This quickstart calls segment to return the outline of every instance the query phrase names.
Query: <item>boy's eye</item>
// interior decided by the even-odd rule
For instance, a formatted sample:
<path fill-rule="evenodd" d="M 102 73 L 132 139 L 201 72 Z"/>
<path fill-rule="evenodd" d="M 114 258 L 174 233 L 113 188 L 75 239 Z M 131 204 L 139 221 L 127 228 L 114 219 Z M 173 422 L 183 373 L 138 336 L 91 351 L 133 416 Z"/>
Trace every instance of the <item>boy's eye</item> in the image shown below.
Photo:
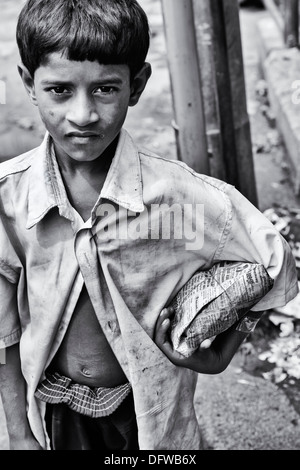
<path fill-rule="evenodd" d="M 70 93 L 70 90 L 64 86 L 57 86 L 49 88 L 49 91 L 56 96 L 64 96 Z M 100 86 L 95 89 L 94 93 L 102 95 L 109 95 L 113 94 L 116 90 L 116 88 L 112 86 Z"/>
<path fill-rule="evenodd" d="M 115 88 L 111 86 L 100 86 L 100 87 L 96 89 L 96 92 L 100 91 L 101 94 L 104 95 L 112 94 L 115 90 Z"/>
<path fill-rule="evenodd" d="M 56 86 L 58 87 L 54 87 L 50 89 L 51 92 L 56 95 L 61 95 L 65 94 L 67 94 L 65 93 L 69 91 L 63 86 Z"/>

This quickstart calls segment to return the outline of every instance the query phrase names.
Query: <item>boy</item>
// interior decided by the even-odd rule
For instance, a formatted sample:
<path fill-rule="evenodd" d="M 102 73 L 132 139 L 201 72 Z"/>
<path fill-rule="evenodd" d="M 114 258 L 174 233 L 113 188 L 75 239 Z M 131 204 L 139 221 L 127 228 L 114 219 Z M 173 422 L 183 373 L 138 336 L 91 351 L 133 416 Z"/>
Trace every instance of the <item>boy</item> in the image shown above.
<path fill-rule="evenodd" d="M 193 171 L 181 162 L 169 161 L 138 149 L 122 127 L 129 107 L 137 104 L 151 74 L 151 66 L 145 62 L 149 44 L 149 30 L 146 16 L 136 0 L 28 0 L 19 17 L 17 36 L 22 61 L 19 71 L 32 103 L 37 106 L 47 131 L 42 146 L 0 165 L 0 293 L 0 347 L 6 348 L 6 365 L 0 367 L 0 387 L 6 415 L 11 449 L 97 450 L 160 449 L 201 449 L 201 440 L 193 404 L 197 373 L 217 373 L 223 371 L 249 331 L 237 325 L 218 337 L 208 349 L 198 351 L 187 360 L 172 351 L 167 339 L 170 310 L 165 308 L 179 290 L 198 269 L 207 269 L 220 260 L 262 262 L 274 280 L 274 287 L 255 308 L 256 312 L 285 304 L 298 293 L 295 264 L 287 243 L 261 213 L 231 186 Z"/>

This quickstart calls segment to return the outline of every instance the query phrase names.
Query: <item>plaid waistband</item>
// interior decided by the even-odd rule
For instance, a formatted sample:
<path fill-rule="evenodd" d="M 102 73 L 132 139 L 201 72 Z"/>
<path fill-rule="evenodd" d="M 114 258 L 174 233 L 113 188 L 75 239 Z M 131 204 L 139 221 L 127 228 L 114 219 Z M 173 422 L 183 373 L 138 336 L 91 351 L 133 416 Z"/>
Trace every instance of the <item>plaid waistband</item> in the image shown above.
<path fill-rule="evenodd" d="M 131 384 L 127 383 L 117 387 L 109 388 L 103 387 L 91 388 L 88 386 L 75 383 L 69 378 L 54 372 L 54 374 L 47 374 L 45 380 L 39 384 L 35 393 L 36 397 L 45 402 L 53 404 L 64 403 L 73 410 L 88 417 L 97 418 L 111 415 L 121 404 L 131 391 Z"/>

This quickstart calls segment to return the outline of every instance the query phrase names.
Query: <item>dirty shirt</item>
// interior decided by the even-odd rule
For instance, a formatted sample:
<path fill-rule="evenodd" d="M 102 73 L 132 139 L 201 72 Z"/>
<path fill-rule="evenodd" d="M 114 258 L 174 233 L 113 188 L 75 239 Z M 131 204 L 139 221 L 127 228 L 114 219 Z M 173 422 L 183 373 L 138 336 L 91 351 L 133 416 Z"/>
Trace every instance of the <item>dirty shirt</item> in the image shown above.
<path fill-rule="evenodd" d="M 84 222 L 68 200 L 55 156 L 51 137 L 48 133 L 39 147 L 0 165 L 0 349 L 20 343 L 22 371 L 27 384 L 27 414 L 32 431 L 42 448 L 50 448 L 44 420 L 45 404 L 37 399 L 34 394 L 63 339 L 84 283 L 87 289 L 99 322 L 132 387 L 138 426 L 140 450 L 201 449 L 201 438 L 193 403 L 198 374 L 185 368 L 176 367 L 164 355 L 153 341 L 156 320 L 162 310 L 198 269 L 210 269 L 213 264 L 222 260 L 261 262 L 275 281 L 273 289 L 252 309 L 259 311 L 282 306 L 296 296 L 298 287 L 295 263 L 288 244 L 265 217 L 232 186 L 208 176 L 197 174 L 182 162 L 165 159 L 137 147 L 124 128 L 120 135 L 117 149 L 102 190 L 88 220 Z"/>

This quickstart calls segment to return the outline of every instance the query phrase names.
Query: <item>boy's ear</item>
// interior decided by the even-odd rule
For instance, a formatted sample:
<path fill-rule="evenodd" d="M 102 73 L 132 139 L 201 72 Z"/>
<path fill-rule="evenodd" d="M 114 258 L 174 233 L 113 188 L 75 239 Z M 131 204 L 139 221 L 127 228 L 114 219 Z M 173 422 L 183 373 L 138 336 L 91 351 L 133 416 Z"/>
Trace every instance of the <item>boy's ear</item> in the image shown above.
<path fill-rule="evenodd" d="M 143 92 L 150 77 L 151 77 L 152 71 L 151 65 L 148 63 L 144 63 L 143 67 L 137 73 L 133 79 L 131 87 L 131 94 L 129 104 L 131 107 L 135 106 L 138 102 Z"/>
<path fill-rule="evenodd" d="M 25 88 L 29 96 L 31 102 L 36 106 L 37 106 L 37 102 L 36 98 L 34 80 L 32 76 L 28 70 L 23 64 L 19 64 L 18 67 L 18 71 L 23 82 Z"/>

